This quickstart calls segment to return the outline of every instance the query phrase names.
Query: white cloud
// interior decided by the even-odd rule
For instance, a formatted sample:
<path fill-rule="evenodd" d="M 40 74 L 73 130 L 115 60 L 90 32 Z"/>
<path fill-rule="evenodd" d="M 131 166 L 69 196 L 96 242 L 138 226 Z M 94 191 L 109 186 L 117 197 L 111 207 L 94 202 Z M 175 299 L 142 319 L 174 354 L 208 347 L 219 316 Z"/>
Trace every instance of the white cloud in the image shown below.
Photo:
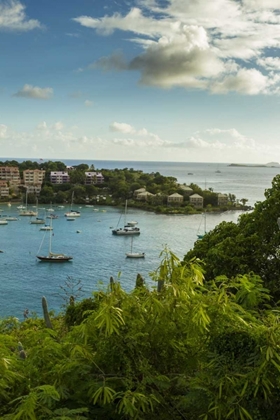
<path fill-rule="evenodd" d="M 244 7 L 255 10 L 259 8 L 266 9 L 279 9 L 279 0 L 243 0 Z"/>
<path fill-rule="evenodd" d="M 129 135 L 132 137 L 114 138 L 113 140 L 114 144 L 131 147 L 138 147 L 142 148 L 151 147 L 155 148 L 162 146 L 167 146 L 171 143 L 161 139 L 158 135 L 150 132 L 146 128 L 142 128 L 137 131 L 133 126 L 129 125 L 131 124 L 114 122 L 110 126 L 111 131 L 119 132 L 125 136 Z"/>
<path fill-rule="evenodd" d="M 26 156 L 26 150 L 31 151 L 34 157 L 46 158 L 50 159 L 54 157 L 61 159 L 66 158 L 81 159 L 93 156 L 97 159 L 108 159 L 108 150 L 115 159 L 123 159 L 124 151 L 127 160 L 156 160 L 167 161 L 171 160 L 180 162 L 184 161 L 243 162 L 267 162 L 275 160 L 275 155 L 280 153 L 280 146 L 262 144 L 232 128 L 228 129 L 212 128 L 192 133 L 185 141 L 175 143 L 174 140 L 165 139 L 145 128 L 137 129 L 128 123 L 113 123 L 105 138 L 88 134 L 75 127 L 64 127 L 61 122 L 46 123 L 42 121 L 31 131 L 16 131 L 4 124 L 0 124 L 0 141 L 2 146 L 1 151 L 4 156 Z"/>
<path fill-rule="evenodd" d="M 0 30 L 8 30 L 23 31 L 27 31 L 42 27 L 41 23 L 37 20 L 33 19 L 28 19 L 25 13 L 25 7 L 20 1 L 16 0 L 9 0 L 5 2 L 1 2 L 0 7 Z"/>
<path fill-rule="evenodd" d="M 0 124 L 0 139 L 2 139 L 6 138 L 7 134 L 7 129 L 8 127 L 6 125 L 2 124 Z"/>
<path fill-rule="evenodd" d="M 57 131 L 61 131 L 64 127 L 63 123 L 61 121 L 57 121 L 57 122 L 53 124 L 52 128 Z"/>
<path fill-rule="evenodd" d="M 53 89 L 48 87 L 46 88 L 42 88 L 34 86 L 27 84 L 25 84 L 22 89 L 17 92 L 12 96 L 21 97 L 35 99 L 45 100 L 50 99 L 53 95 Z"/>
<path fill-rule="evenodd" d="M 195 133 L 185 142 L 179 145 L 182 147 L 186 147 L 188 149 L 206 149 L 215 151 L 224 151 L 222 152 L 231 151 L 233 154 L 237 151 L 241 150 L 250 152 L 251 151 L 255 151 L 258 147 L 254 139 L 249 138 L 245 136 L 240 133 L 235 129 L 221 129 L 216 128 L 212 129 L 207 129 L 204 131 Z"/>
<path fill-rule="evenodd" d="M 37 129 L 40 130 L 47 130 L 47 123 L 44 121 L 40 122 L 37 126 Z"/>
<path fill-rule="evenodd" d="M 242 68 L 235 74 L 226 75 L 221 81 L 214 82 L 211 87 L 211 91 L 214 93 L 220 93 L 224 94 L 230 91 L 234 91 L 243 94 L 254 95 L 265 92 L 269 84 L 269 77 L 265 76 L 259 71 L 255 69 L 247 69 Z"/>
<path fill-rule="evenodd" d="M 268 70 L 272 70 L 279 71 L 280 73 L 280 58 L 278 57 L 264 57 L 257 60 L 258 65 L 263 67 L 267 69 Z"/>
<path fill-rule="evenodd" d="M 279 93 L 280 83 L 269 70 L 277 71 L 278 60 L 269 60 L 269 49 L 274 49 L 277 57 L 280 52 L 280 0 L 216 0 L 212 1 L 198 0 L 169 0 L 162 2 L 155 0 L 138 0 L 139 8 L 132 8 L 125 16 L 117 13 L 99 18 L 81 16 L 73 19 L 84 27 L 95 29 L 100 34 L 109 36 L 116 30 L 127 32 L 130 37 L 129 41 L 138 44 L 143 51 L 127 62 L 121 53 L 113 52 L 111 56 L 101 58 L 88 67 L 93 69 L 97 67 L 107 70 L 127 70 L 140 72 L 140 80 L 142 84 L 165 88 L 178 87 L 204 89 L 218 94 L 232 91 L 242 94 L 266 94 Z"/>
<path fill-rule="evenodd" d="M 89 100 L 85 100 L 84 104 L 85 104 L 86 107 L 91 107 L 93 104 L 93 102 Z"/>
<path fill-rule="evenodd" d="M 127 134 L 132 134 L 136 132 L 134 128 L 131 125 L 124 123 L 113 122 L 110 126 L 110 128 L 112 131 L 121 132 Z"/>

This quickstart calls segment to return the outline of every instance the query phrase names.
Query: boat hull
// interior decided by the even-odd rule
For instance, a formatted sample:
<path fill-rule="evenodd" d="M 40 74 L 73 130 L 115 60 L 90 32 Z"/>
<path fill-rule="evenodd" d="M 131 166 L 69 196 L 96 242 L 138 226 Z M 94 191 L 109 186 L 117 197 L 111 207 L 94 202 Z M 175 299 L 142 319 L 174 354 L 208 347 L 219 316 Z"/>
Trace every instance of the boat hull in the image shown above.
<path fill-rule="evenodd" d="M 66 218 L 67 217 L 72 217 L 70 218 L 75 217 L 80 217 L 81 215 L 80 213 L 76 212 L 72 211 L 74 212 L 69 212 L 65 213 Z"/>
<path fill-rule="evenodd" d="M 124 235 L 122 236 L 129 235 L 140 235 L 140 229 L 138 228 L 135 228 L 131 229 L 113 229 L 112 232 L 113 235 Z"/>
<path fill-rule="evenodd" d="M 74 258 L 70 256 L 37 256 L 38 259 L 43 262 L 60 263 L 71 261 Z"/>
<path fill-rule="evenodd" d="M 145 258 L 145 253 L 126 253 L 126 257 L 129 258 Z"/>

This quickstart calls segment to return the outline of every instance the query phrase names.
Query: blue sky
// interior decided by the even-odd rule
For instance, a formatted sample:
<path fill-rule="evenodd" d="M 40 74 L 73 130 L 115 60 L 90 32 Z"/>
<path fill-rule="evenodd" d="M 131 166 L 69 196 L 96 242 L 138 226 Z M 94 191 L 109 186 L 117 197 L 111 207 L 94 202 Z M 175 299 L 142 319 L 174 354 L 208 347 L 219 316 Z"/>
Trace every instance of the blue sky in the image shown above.
<path fill-rule="evenodd" d="M 0 0 L 0 157 L 27 157 L 35 159 L 87 159 L 255 163 L 280 162 L 280 0 L 137 0 L 133 1 L 83 0 Z"/>

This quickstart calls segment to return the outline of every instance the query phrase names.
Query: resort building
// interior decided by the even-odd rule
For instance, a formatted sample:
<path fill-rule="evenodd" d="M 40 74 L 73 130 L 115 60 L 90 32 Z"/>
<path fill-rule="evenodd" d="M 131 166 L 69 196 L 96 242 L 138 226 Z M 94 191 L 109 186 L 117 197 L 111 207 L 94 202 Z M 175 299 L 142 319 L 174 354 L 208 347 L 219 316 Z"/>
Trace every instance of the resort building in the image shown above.
<path fill-rule="evenodd" d="M 30 185 L 42 185 L 43 182 L 45 177 L 45 172 L 46 171 L 37 169 L 33 170 L 28 169 L 23 171 L 23 182 L 25 186 Z"/>
<path fill-rule="evenodd" d="M 6 181 L 2 180 L 0 180 L 0 197 L 2 198 L 9 197 L 9 190 L 8 183 Z"/>
<path fill-rule="evenodd" d="M 19 185 L 21 181 L 20 176 L 19 169 L 16 167 L 0 166 L 0 179 L 3 180 L 8 181 L 9 183 L 9 185 L 17 186 Z"/>
<path fill-rule="evenodd" d="M 133 195 L 133 196 L 137 199 L 138 194 L 144 193 L 146 192 L 146 188 L 140 188 L 136 190 L 134 190 Z"/>
<path fill-rule="evenodd" d="M 170 203 L 176 203 L 178 204 L 183 203 L 184 198 L 183 195 L 182 195 L 178 193 L 174 193 L 170 195 L 167 198 L 167 202 Z"/>
<path fill-rule="evenodd" d="M 50 175 L 50 182 L 54 184 L 62 184 L 69 183 L 70 181 L 70 177 L 68 173 L 69 172 L 61 171 L 52 171 Z"/>
<path fill-rule="evenodd" d="M 203 197 L 198 194 L 194 194 L 189 197 L 190 203 L 195 208 L 203 208 L 203 201 L 204 201 Z"/>
<path fill-rule="evenodd" d="M 184 195 L 189 197 L 189 196 L 193 194 L 193 189 L 185 185 L 181 184 L 179 184 L 178 187 L 180 190 L 184 192 Z"/>
<path fill-rule="evenodd" d="M 223 194 L 219 193 L 218 196 L 218 206 L 224 206 L 228 205 L 228 196 L 225 194 Z"/>
<path fill-rule="evenodd" d="M 147 201 L 149 198 L 154 197 L 155 197 L 155 194 L 153 194 L 145 190 L 145 191 L 142 192 L 137 194 L 137 195 L 136 199 L 140 201 Z"/>
<path fill-rule="evenodd" d="M 85 177 L 86 175 L 85 182 L 86 185 L 101 184 L 104 182 L 104 178 L 102 174 L 103 173 L 93 172 L 85 172 Z"/>
<path fill-rule="evenodd" d="M 27 193 L 36 194 L 36 195 L 40 194 L 42 188 L 42 184 L 37 184 L 35 185 L 25 185 L 26 191 Z"/>

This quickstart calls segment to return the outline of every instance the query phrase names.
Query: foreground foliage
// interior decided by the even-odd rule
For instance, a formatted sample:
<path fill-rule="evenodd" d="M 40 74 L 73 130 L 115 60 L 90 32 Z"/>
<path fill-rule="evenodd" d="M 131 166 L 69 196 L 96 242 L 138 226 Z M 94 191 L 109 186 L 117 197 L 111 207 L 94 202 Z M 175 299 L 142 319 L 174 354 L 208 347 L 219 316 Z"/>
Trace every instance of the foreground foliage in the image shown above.
<path fill-rule="evenodd" d="M 142 278 L 138 275 L 136 288 L 127 294 L 117 282 L 111 281 L 107 291 L 96 292 L 91 299 L 77 303 L 71 302 L 64 315 L 51 319 L 51 328 L 46 328 L 44 319 L 28 319 L 21 323 L 14 319 L 2 320 L 0 327 L 0 418 L 5 420 L 46 419 L 175 419 L 202 420 L 219 419 L 250 419 L 273 420 L 280 409 L 280 397 L 278 391 L 280 384 L 280 342 L 279 311 L 270 309 L 268 292 L 262 285 L 261 279 L 255 275 L 239 276 L 230 280 L 223 276 L 204 285 L 202 265 L 195 259 L 183 266 L 173 253 L 164 250 L 160 267 L 152 276 L 159 288 L 151 290 L 146 289 Z"/>

